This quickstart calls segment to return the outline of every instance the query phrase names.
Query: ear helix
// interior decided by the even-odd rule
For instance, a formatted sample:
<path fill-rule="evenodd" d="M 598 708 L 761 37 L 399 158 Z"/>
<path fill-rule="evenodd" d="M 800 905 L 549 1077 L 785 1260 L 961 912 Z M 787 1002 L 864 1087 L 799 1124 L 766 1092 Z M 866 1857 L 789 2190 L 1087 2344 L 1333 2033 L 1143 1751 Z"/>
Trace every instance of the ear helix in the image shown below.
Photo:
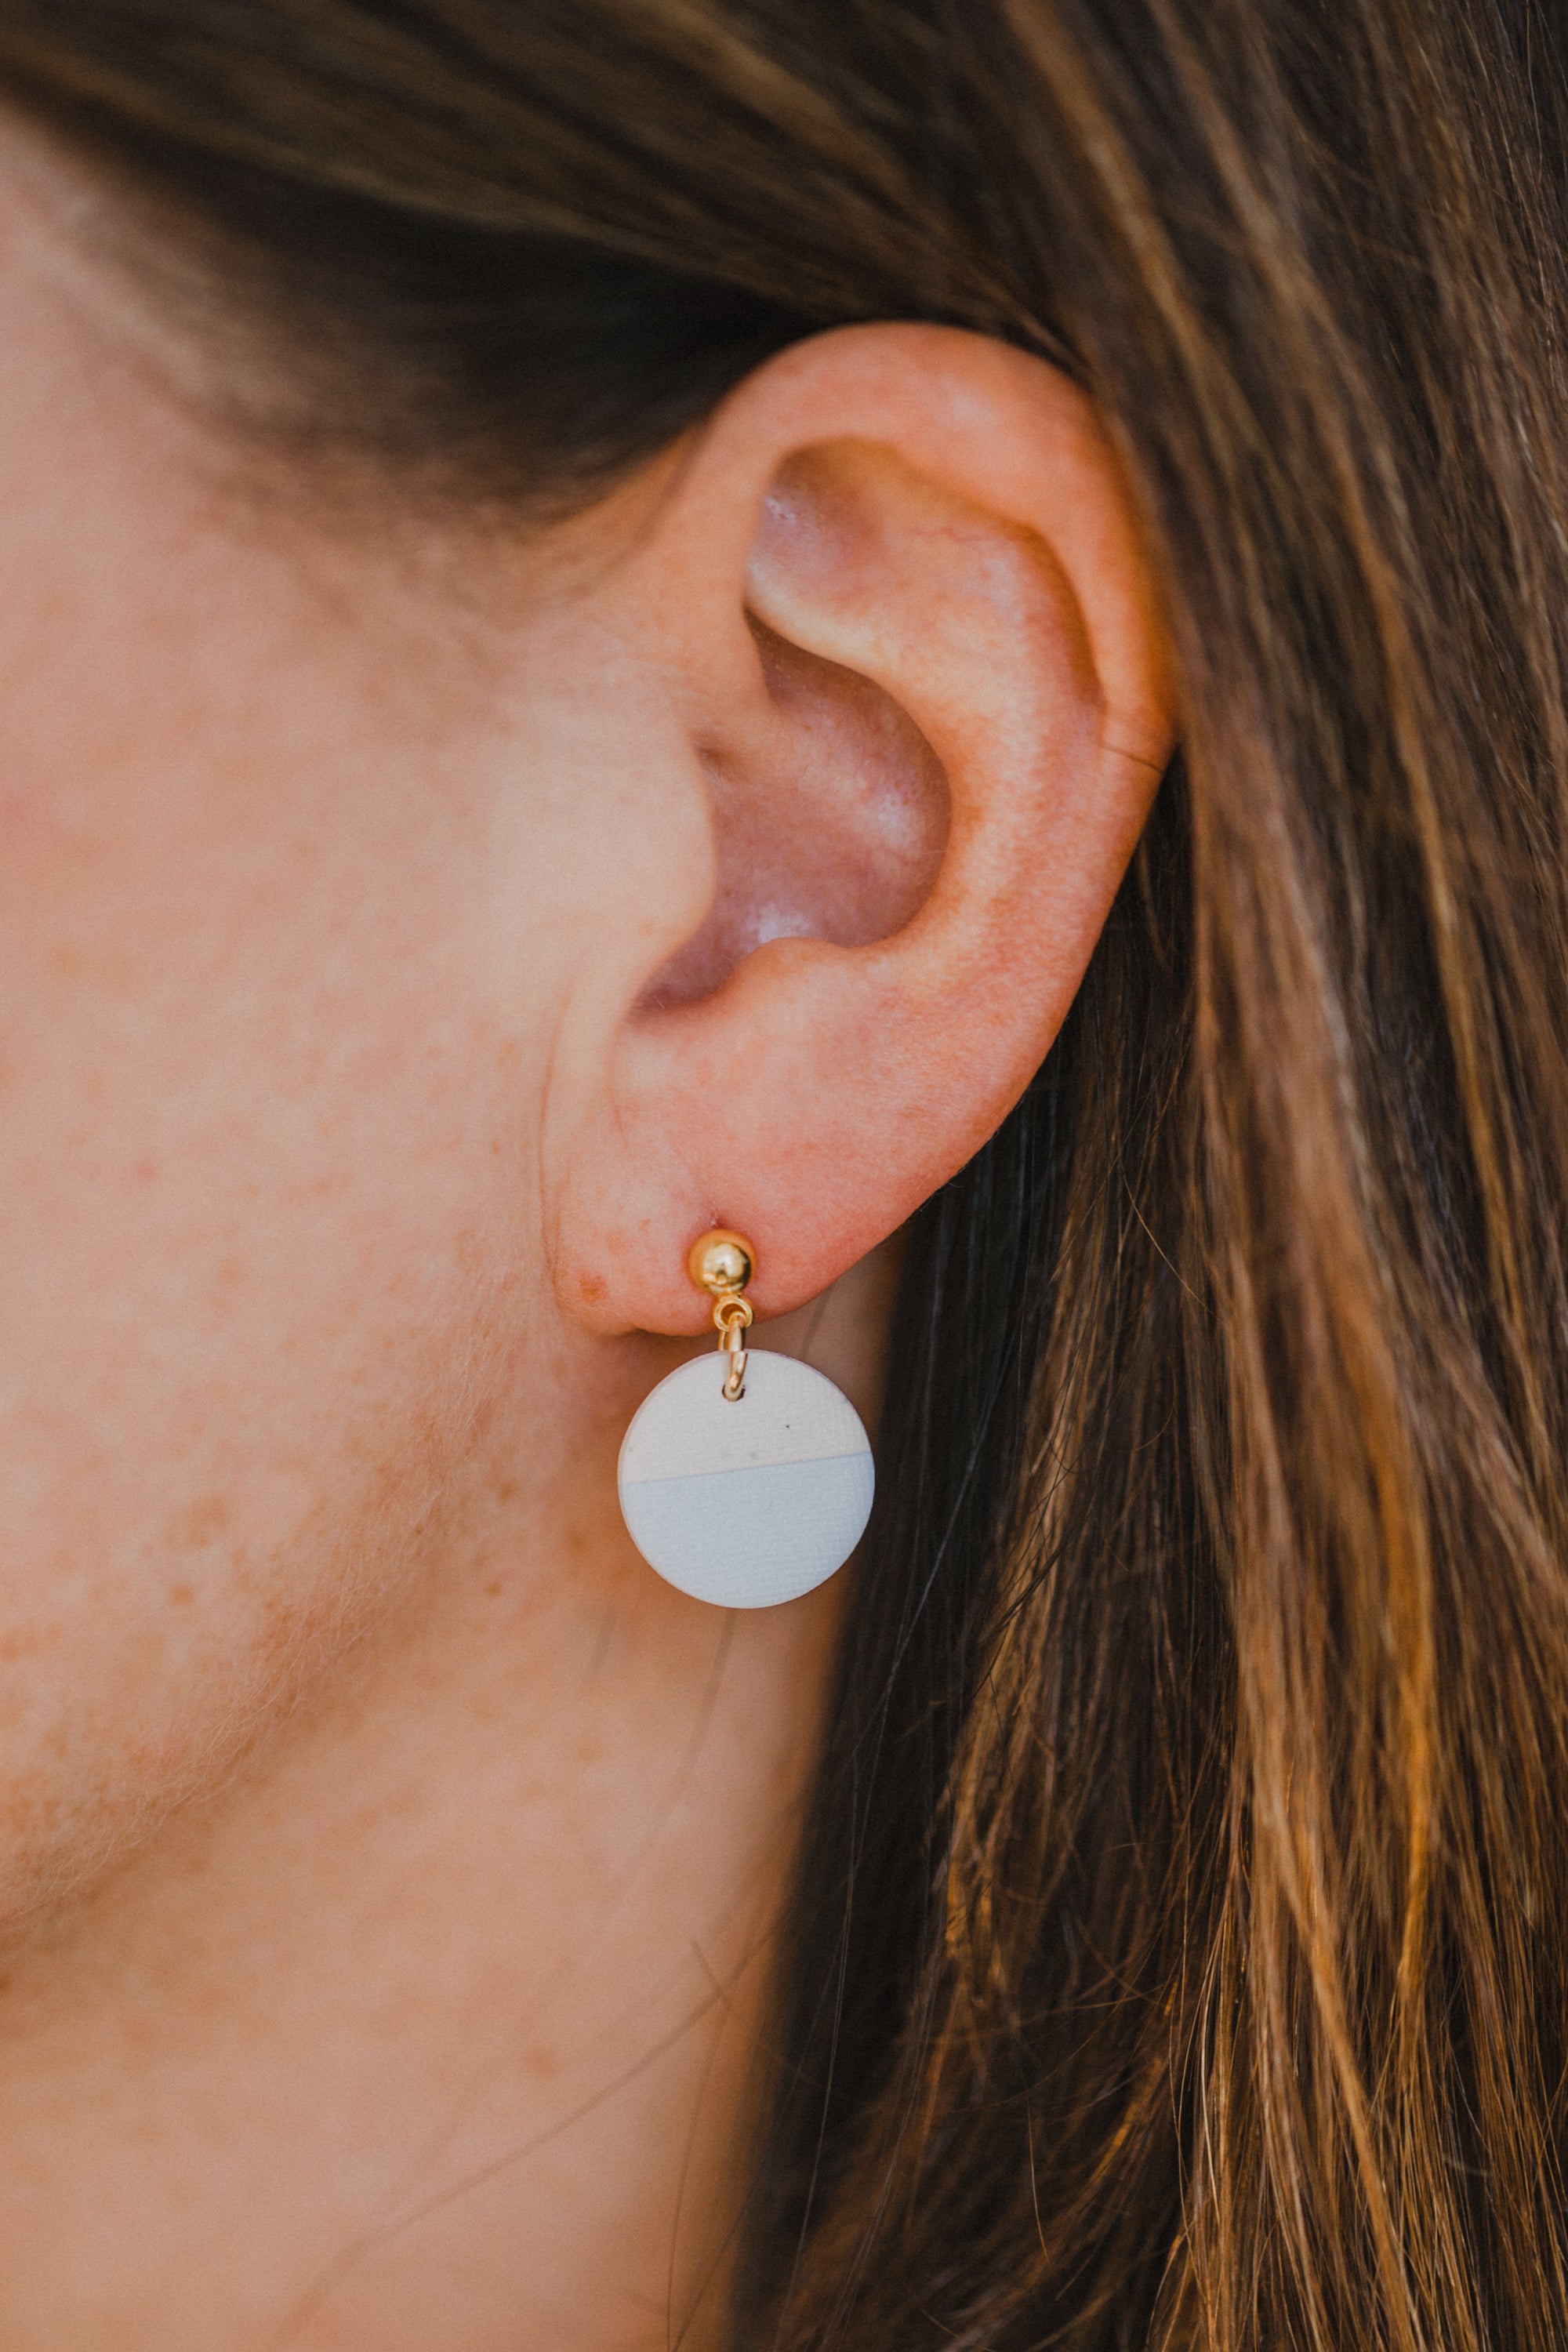
<path fill-rule="evenodd" d="M 829 1380 L 795 1358 L 744 1346 L 754 1315 L 743 1293 L 754 1275 L 757 1253 L 742 1235 L 716 1228 L 694 1242 L 687 1260 L 690 1278 L 714 1298 L 713 1318 L 726 1367 L 721 1378 L 710 1355 L 687 1363 L 658 1385 L 634 1417 L 621 1448 L 617 1483 L 623 1516 L 638 1551 L 659 1574 L 689 1596 L 723 1607 L 765 1607 L 800 1597 L 825 1580 L 847 1559 L 865 1529 L 875 1488 L 869 1441 L 853 1405 Z"/>

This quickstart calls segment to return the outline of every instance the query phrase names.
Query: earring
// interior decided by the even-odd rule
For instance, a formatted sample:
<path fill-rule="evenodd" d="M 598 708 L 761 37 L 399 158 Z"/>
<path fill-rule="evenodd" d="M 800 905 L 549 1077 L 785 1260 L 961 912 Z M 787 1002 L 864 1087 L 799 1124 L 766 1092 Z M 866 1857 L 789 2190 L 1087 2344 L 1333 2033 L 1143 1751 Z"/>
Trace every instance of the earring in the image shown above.
<path fill-rule="evenodd" d="M 691 1597 L 724 1607 L 760 1608 L 798 1598 L 826 1580 L 847 1559 L 866 1528 L 875 1487 L 870 1444 L 854 1406 L 830 1381 L 795 1358 L 744 1346 L 753 1312 L 743 1294 L 754 1274 L 755 1251 L 742 1236 L 721 1229 L 704 1234 L 689 1253 L 688 1268 L 693 1281 L 713 1297 L 722 1372 L 710 1355 L 684 1364 L 653 1390 L 631 1422 L 619 1454 L 618 1488 L 623 1516 L 638 1551 L 662 1577 Z"/>

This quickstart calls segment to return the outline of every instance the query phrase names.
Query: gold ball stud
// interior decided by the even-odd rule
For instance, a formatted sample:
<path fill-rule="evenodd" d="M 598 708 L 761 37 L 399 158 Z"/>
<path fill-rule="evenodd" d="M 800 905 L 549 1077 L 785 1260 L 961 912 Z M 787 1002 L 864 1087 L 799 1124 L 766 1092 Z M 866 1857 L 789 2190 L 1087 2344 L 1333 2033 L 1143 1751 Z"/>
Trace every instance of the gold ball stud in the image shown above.
<path fill-rule="evenodd" d="M 756 1255 L 752 1244 L 740 1234 L 721 1228 L 708 1232 L 693 1244 L 688 1256 L 688 1270 L 694 1283 L 716 1297 L 742 1291 L 752 1278 Z"/>

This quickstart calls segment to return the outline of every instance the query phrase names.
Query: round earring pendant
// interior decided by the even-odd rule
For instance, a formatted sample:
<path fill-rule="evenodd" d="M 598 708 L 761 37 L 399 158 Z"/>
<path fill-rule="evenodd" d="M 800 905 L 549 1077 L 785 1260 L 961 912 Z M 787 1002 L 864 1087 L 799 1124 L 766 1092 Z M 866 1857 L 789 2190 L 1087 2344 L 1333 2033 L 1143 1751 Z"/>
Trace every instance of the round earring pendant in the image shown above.
<path fill-rule="evenodd" d="M 723 1358 L 710 1352 L 684 1365 L 655 1388 L 630 1423 L 619 1454 L 618 1485 L 623 1516 L 639 1552 L 661 1576 L 692 1598 L 727 1608 L 761 1608 L 796 1599 L 827 1579 L 849 1556 L 867 1525 L 875 1486 L 869 1440 L 854 1407 L 833 1383 L 797 1359 L 758 1349 L 747 1353 L 743 1395 L 732 1402 L 725 1398 Z"/>

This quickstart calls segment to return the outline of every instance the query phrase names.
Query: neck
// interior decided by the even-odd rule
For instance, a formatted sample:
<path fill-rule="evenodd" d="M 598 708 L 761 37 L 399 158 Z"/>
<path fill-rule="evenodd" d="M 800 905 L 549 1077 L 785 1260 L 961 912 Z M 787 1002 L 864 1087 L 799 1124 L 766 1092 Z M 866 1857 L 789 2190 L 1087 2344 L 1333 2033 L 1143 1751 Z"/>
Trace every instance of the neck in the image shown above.
<path fill-rule="evenodd" d="M 522 1408 L 500 1413 L 431 1527 L 405 1600 L 331 1685 L 264 1734 L 242 1776 L 185 1812 L 11 1955 L 0 1986 L 0 2338 L 14 2352 L 373 2347 L 379 2352 L 461 2352 L 523 2341 L 569 2352 L 721 2341 L 729 2249 L 744 2197 L 773 1940 L 814 1759 L 843 1579 L 786 1609 L 726 1615 L 666 1588 L 630 1549 L 615 1507 L 615 1455 L 630 1406 L 684 1350 L 640 1339 L 601 1347 L 547 1432 Z M 868 1401 L 888 1281 L 884 1264 L 822 1316 L 772 1328 Z"/>

